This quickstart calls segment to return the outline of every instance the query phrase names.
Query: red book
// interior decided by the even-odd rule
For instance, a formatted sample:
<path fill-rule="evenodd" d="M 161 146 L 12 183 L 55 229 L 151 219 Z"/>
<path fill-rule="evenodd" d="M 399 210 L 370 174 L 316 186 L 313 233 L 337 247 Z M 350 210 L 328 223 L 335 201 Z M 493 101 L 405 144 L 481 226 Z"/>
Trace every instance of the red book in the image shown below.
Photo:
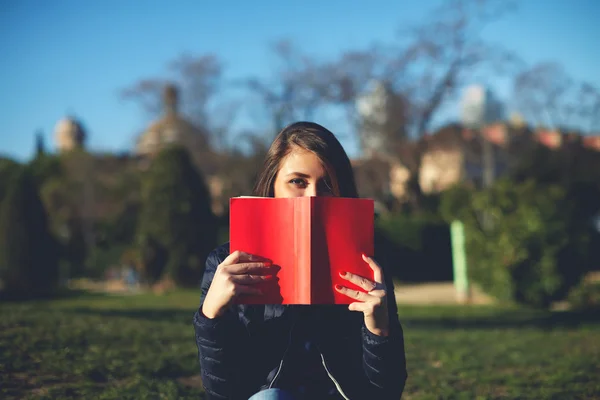
<path fill-rule="evenodd" d="M 260 296 L 246 296 L 238 298 L 238 304 L 350 304 L 355 300 L 336 291 L 333 285 L 338 284 L 358 290 L 363 290 L 338 275 L 344 270 L 373 280 L 373 271 L 362 258 L 361 253 L 372 257 L 374 250 L 374 201 L 369 199 L 329 197 L 267 198 L 253 197 L 239 197 L 230 199 L 230 252 L 238 250 L 269 259 L 281 268 L 277 273 L 278 281 L 256 284 L 264 293 Z"/>

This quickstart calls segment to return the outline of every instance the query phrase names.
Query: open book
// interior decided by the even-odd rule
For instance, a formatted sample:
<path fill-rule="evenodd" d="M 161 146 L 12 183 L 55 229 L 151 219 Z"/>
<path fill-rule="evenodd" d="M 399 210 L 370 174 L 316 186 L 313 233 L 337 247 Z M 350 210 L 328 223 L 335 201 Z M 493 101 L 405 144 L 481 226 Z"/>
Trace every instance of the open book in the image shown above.
<path fill-rule="evenodd" d="M 238 299 L 238 304 L 348 304 L 356 301 L 336 291 L 333 286 L 337 284 L 363 291 L 338 275 L 340 271 L 348 271 L 373 280 L 373 270 L 362 260 L 361 253 L 372 256 L 374 251 L 374 201 L 369 199 L 325 197 L 271 198 L 249 197 L 230 198 L 230 252 L 238 250 L 266 258 L 282 268 L 276 273 L 279 280 L 255 285 L 263 291 L 262 296 L 243 296 Z"/>

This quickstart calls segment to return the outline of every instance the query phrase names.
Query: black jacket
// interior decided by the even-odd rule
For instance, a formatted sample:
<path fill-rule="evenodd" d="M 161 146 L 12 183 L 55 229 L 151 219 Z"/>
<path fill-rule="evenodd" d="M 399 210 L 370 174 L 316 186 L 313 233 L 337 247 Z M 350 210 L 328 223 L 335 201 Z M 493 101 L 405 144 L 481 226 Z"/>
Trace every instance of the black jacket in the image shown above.
<path fill-rule="evenodd" d="M 298 306 L 272 305 L 235 305 L 220 317 L 210 320 L 199 311 L 195 313 L 193 320 L 203 383 L 208 399 L 246 399 L 260 390 L 271 386 L 275 387 L 286 367 L 285 355 L 294 333 Z M 320 352 L 324 367 L 340 393 L 340 398 L 354 399 L 400 399 L 407 377 L 402 328 L 397 317 L 397 308 L 391 278 L 384 270 L 388 292 L 387 297 L 390 322 L 390 334 L 386 337 L 376 336 L 366 329 L 362 313 L 349 311 L 346 305 L 319 306 L 319 311 L 313 314 L 311 323 L 319 325 L 319 334 L 315 341 Z M 208 257 L 201 285 L 202 296 L 199 310 L 209 288 L 218 265 L 229 255 L 229 244 L 216 248 Z"/>

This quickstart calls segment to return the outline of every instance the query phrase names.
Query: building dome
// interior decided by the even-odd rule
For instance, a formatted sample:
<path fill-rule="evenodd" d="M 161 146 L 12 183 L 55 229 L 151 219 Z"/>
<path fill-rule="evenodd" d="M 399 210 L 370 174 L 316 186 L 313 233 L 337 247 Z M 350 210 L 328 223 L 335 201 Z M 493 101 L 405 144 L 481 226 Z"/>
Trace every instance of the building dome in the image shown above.
<path fill-rule="evenodd" d="M 156 130 L 149 130 L 139 137 L 137 144 L 137 149 L 136 149 L 139 154 L 150 154 L 156 150 L 161 144 L 160 133 Z"/>
<path fill-rule="evenodd" d="M 62 119 L 56 124 L 54 131 L 55 137 L 55 144 L 59 151 L 69 151 L 75 148 L 83 148 L 86 137 L 86 133 L 81 123 L 75 119 L 70 117 Z"/>
<path fill-rule="evenodd" d="M 150 124 L 148 128 L 137 138 L 136 153 L 143 156 L 155 154 L 167 145 L 176 143 L 181 144 L 187 147 L 206 147 L 205 139 L 207 135 L 203 131 L 185 119 L 178 111 L 178 89 L 173 85 L 166 85 L 163 96 L 164 110 L 162 118 Z"/>

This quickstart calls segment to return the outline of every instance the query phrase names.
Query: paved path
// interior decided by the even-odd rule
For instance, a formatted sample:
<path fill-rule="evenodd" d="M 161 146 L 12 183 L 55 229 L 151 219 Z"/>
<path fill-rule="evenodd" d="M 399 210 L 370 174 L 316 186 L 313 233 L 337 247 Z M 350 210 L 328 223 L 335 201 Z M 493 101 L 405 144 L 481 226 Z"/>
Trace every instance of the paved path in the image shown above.
<path fill-rule="evenodd" d="M 456 293 L 452 282 L 443 282 L 441 283 L 403 284 L 395 283 L 395 294 L 397 302 L 403 304 L 458 304 Z M 471 304 L 489 304 L 493 303 L 493 299 L 477 290 L 473 289 L 471 295 Z"/>
<path fill-rule="evenodd" d="M 404 284 L 395 282 L 395 294 L 397 302 L 403 304 L 458 304 L 455 290 L 452 282 L 412 284 Z M 126 294 L 137 294 L 144 291 L 139 288 L 131 290 L 120 281 L 100 282 L 94 282 L 83 280 L 74 285 L 76 288 L 121 295 Z M 477 290 L 472 290 L 471 304 L 492 304 L 494 300 Z"/>

